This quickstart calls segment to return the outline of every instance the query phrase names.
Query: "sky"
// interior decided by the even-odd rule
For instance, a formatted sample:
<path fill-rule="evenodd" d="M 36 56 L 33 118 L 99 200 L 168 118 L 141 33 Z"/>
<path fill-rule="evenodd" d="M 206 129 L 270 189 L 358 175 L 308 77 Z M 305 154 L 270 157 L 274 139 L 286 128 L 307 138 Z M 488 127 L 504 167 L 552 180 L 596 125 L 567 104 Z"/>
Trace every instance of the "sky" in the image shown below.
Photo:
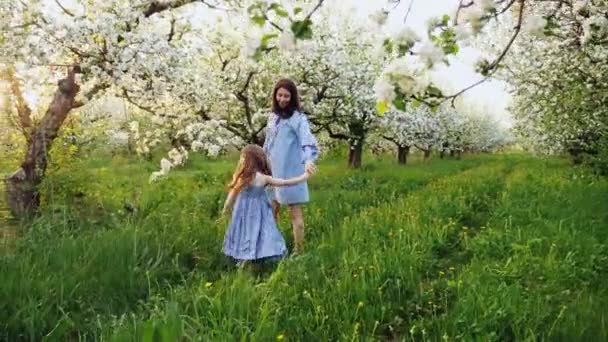
<path fill-rule="evenodd" d="M 389 35 L 407 26 L 417 31 L 420 36 L 426 36 L 426 23 L 429 18 L 453 13 L 460 0 L 401 0 L 396 6 L 384 0 L 326 0 L 324 6 L 335 8 L 337 13 L 344 15 L 351 16 L 353 20 L 368 21 L 371 13 L 383 8 L 390 10 L 389 19 L 384 28 L 385 34 Z M 462 47 L 457 58 L 451 58 L 449 67 L 442 67 L 433 72 L 433 80 L 444 89 L 453 89 L 454 93 L 472 84 L 481 79 L 481 75 L 475 73 L 473 65 L 480 55 L 480 51 L 471 47 Z M 511 98 L 505 89 L 505 83 L 496 80 L 486 82 L 466 92 L 463 96 L 463 100 L 483 109 L 489 115 L 499 120 L 502 125 L 511 126 L 512 120 L 507 109 Z M 204 29 L 206 25 L 213 24 L 215 16 L 224 12 L 211 10 L 199 4 L 189 8 L 188 16 L 192 23 Z M 54 0 L 43 0 L 49 11 L 60 11 Z M 74 6 L 77 1 L 71 0 L 61 0 L 62 4 L 67 7 Z M 411 3 L 411 10 L 404 24 L 404 17 Z"/>
<path fill-rule="evenodd" d="M 458 6 L 459 0 L 403 0 L 396 6 L 381 0 L 340 0 L 345 12 L 351 7 L 355 9 L 353 13 L 360 20 L 369 20 L 369 15 L 382 8 L 389 9 L 390 13 L 385 29 L 387 34 L 393 33 L 408 25 L 422 36 L 426 36 L 426 21 L 432 17 L 439 17 L 445 14 L 451 15 Z M 487 114 L 499 120 L 501 124 L 510 127 L 513 123 L 507 108 L 512 97 L 506 91 L 504 82 L 496 81 L 487 81 L 466 92 L 463 96 L 466 102 L 473 103 L 487 111 Z M 474 69 L 473 65 L 481 55 L 480 51 L 471 47 L 463 47 L 459 53 L 458 58 L 450 60 L 450 67 L 442 68 L 434 73 L 434 81 L 449 89 L 454 89 L 454 93 L 474 83 L 482 78 Z M 404 19 L 411 2 L 412 4 L 411 10 L 404 24 Z"/>

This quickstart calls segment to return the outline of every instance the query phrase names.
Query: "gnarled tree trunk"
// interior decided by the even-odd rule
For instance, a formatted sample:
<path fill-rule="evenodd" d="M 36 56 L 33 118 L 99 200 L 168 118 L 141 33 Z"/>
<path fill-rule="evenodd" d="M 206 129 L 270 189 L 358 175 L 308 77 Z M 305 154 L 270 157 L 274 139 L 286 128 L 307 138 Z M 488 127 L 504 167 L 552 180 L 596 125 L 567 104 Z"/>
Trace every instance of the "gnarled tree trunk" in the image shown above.
<path fill-rule="evenodd" d="M 362 159 L 363 141 L 359 140 L 355 140 L 357 141 L 352 142 L 350 146 L 349 151 L 348 166 L 352 168 L 360 168 L 362 164 Z"/>
<path fill-rule="evenodd" d="M 38 187 L 42 181 L 47 167 L 49 150 L 68 114 L 75 106 L 75 98 L 80 88 L 75 81 L 75 74 L 78 68 L 73 68 L 68 71 L 68 76 L 58 82 L 58 86 L 51 103 L 40 123 L 32 128 L 25 157 L 20 168 L 6 179 L 7 192 L 9 204 L 12 213 L 15 217 L 22 218 L 29 217 L 35 214 L 38 210 L 40 202 Z"/>
<path fill-rule="evenodd" d="M 410 149 L 410 146 L 404 146 L 398 145 L 398 153 L 397 151 L 398 159 L 398 164 L 405 165 L 407 162 L 407 157 L 409 153 Z"/>

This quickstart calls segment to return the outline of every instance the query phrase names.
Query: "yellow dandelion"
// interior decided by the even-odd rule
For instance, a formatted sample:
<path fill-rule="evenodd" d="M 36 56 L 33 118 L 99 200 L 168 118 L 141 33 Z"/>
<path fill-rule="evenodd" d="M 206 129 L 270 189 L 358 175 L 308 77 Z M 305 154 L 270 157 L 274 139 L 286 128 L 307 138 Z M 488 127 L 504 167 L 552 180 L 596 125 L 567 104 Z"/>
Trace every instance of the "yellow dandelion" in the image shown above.
<path fill-rule="evenodd" d="M 359 301 L 358 306 L 358 308 L 360 308 L 364 306 L 364 302 L 363 301 Z"/>
<path fill-rule="evenodd" d="M 213 284 L 212 282 L 207 282 L 205 285 L 206 288 L 210 288 Z"/>
<path fill-rule="evenodd" d="M 280 335 L 277 335 L 276 339 L 278 340 L 276 341 L 280 341 L 284 340 L 285 337 L 284 334 L 279 334 Z"/>

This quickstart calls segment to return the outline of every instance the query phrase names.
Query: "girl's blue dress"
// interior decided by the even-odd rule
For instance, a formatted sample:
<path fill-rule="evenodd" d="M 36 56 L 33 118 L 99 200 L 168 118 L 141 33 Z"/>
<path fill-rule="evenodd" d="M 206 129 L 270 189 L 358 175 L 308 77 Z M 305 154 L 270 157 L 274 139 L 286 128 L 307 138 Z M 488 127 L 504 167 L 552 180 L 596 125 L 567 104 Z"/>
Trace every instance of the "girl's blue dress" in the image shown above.
<path fill-rule="evenodd" d="M 277 227 L 269 200 L 265 191 L 265 186 L 256 185 L 254 181 L 254 183 L 245 188 L 238 194 L 234 204 L 231 223 L 225 237 L 223 250 L 226 255 L 240 261 L 247 260 L 256 260 L 268 258 L 279 258 L 287 255 L 287 248 L 283 237 Z"/>

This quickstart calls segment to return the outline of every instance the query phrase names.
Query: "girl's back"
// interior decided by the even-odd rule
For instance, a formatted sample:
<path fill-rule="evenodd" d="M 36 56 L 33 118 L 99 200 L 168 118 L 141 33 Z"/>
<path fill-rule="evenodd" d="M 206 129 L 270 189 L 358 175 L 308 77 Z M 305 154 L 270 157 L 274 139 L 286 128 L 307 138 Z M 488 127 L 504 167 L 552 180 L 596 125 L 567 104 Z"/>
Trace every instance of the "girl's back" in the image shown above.
<path fill-rule="evenodd" d="M 266 182 L 264 175 L 257 173 L 253 180 L 238 193 L 232 214 L 232 220 L 224 241 L 224 253 L 238 260 L 254 260 L 272 257 L 283 257 L 287 251 L 284 239 L 278 229 L 274 218 L 270 202 L 265 191 Z"/>

